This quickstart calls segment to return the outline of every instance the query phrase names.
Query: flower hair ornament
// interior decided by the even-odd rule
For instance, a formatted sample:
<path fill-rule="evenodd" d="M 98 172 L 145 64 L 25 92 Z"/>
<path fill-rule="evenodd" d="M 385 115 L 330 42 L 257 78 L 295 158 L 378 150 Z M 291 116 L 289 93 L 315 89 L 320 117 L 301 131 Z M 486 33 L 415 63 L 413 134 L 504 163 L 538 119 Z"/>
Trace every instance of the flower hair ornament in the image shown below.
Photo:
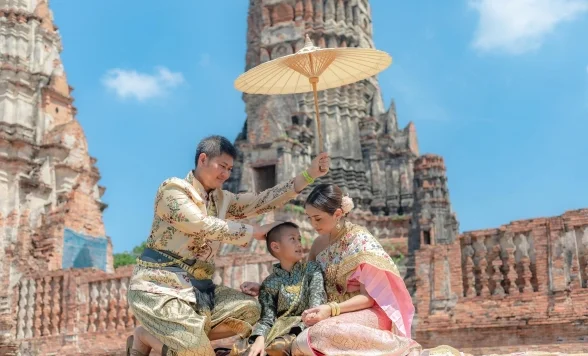
<path fill-rule="evenodd" d="M 347 195 L 342 198 L 341 207 L 342 210 L 345 215 L 349 213 L 354 207 L 354 205 L 353 200 Z"/>

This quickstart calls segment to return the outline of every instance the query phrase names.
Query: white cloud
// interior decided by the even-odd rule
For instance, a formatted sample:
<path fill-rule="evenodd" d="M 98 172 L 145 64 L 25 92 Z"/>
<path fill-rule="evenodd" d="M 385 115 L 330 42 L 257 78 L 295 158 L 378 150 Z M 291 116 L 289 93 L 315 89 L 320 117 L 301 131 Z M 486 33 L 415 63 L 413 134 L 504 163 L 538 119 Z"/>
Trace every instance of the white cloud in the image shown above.
<path fill-rule="evenodd" d="M 164 67 L 157 67 L 154 74 L 141 73 L 134 70 L 126 70 L 117 68 L 109 70 L 104 77 L 102 81 L 106 88 L 114 91 L 122 99 L 134 98 L 141 101 L 161 96 L 165 94 L 167 90 L 171 89 L 183 83 L 184 79 L 182 73 L 177 72 L 173 72 Z"/>
<path fill-rule="evenodd" d="M 479 21 L 473 45 L 476 49 L 486 52 L 495 51 L 502 51 L 511 54 L 520 54 L 537 49 L 541 46 L 546 35 L 552 32 L 559 24 L 573 20 L 588 10 L 588 0 L 469 0 L 469 5 L 479 12 Z"/>

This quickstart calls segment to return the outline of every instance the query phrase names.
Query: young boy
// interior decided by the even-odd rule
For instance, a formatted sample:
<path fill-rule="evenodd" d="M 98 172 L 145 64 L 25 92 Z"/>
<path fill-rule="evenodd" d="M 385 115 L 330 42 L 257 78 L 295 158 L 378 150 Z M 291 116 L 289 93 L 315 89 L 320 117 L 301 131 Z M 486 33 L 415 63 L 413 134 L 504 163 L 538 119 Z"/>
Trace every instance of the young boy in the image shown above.
<path fill-rule="evenodd" d="M 239 347 L 240 351 L 235 347 L 232 354 L 254 356 L 263 355 L 264 351 L 270 356 L 290 355 L 290 346 L 295 337 L 306 327 L 301 320 L 301 313 L 307 309 L 326 303 L 326 293 L 324 287 L 323 273 L 319 265 L 313 261 L 304 262 L 300 233 L 297 225 L 290 222 L 284 222 L 271 229 L 266 236 L 267 250 L 280 261 L 274 266 L 272 272 L 261 284 L 259 295 L 259 301 L 261 305 L 261 317 L 247 340 L 243 340 L 243 345 Z"/>

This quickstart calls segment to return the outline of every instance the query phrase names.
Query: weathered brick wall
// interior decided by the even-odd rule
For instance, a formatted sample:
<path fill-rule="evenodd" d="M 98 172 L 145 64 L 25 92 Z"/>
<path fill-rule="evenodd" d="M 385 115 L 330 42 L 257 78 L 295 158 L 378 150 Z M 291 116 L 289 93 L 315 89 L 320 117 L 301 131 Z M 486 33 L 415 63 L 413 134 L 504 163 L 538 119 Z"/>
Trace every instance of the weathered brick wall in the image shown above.
<path fill-rule="evenodd" d="M 40 272 L 29 277 L 22 278 L 14 293 L 16 297 L 12 306 L 12 316 L 14 320 L 9 323 L 10 329 L 0 347 L 0 355 L 16 355 L 17 350 L 23 355 L 109 355 L 123 355 L 126 338 L 131 335 L 137 323 L 128 306 L 126 295 L 133 266 L 126 266 L 109 273 L 97 270 L 63 270 L 48 272 Z M 260 281 L 268 275 L 271 264 L 276 261 L 269 255 L 252 256 L 235 255 L 219 257 L 216 261 L 217 269 L 214 281 L 237 289 L 242 280 Z M 227 339 L 214 344 L 226 345 Z"/>
<path fill-rule="evenodd" d="M 588 347 L 588 290 L 587 285 L 588 209 L 567 212 L 558 217 L 517 221 L 499 228 L 462 233 L 458 241 L 450 245 L 436 245 L 422 246 L 416 254 L 417 288 L 416 297 L 417 319 L 414 338 L 426 347 L 444 343 L 475 353 L 530 349 L 545 350 L 557 344 L 556 350 L 581 352 Z"/>
<path fill-rule="evenodd" d="M 588 352 L 588 293 L 583 272 L 577 275 L 565 271 L 574 271 L 564 263 L 562 275 L 553 272 L 557 265 L 557 249 L 565 232 L 574 231 L 576 240 L 582 243 L 588 222 L 588 209 L 566 213 L 558 218 L 540 219 L 517 222 L 495 229 L 465 233 L 452 245 L 425 245 L 416 254 L 418 280 L 416 298 L 417 315 L 414 338 L 425 347 L 448 344 L 474 355 L 535 351 L 573 353 Z M 23 354 L 64 354 L 113 355 L 122 354 L 125 339 L 132 332 L 135 322 L 126 303 L 126 291 L 132 266 L 116 269 L 114 275 L 94 270 L 74 270 L 49 272 L 22 279 L 16 292 L 19 297 L 12 307 L 17 318 L 11 333 Z M 237 288 L 243 280 L 261 281 L 268 274 L 274 259 L 269 255 L 255 252 L 263 251 L 263 246 L 256 245 L 249 255 L 230 251 L 217 258 L 215 282 Z M 506 253 L 499 264 L 491 256 L 502 256 L 499 249 L 494 247 L 497 240 Z M 539 251 L 542 247 L 550 252 L 532 254 L 528 245 Z M 500 269 L 504 266 L 509 267 L 510 256 L 515 262 L 515 269 Z M 586 270 L 585 262 L 579 262 L 579 269 Z M 548 277 L 542 278 L 537 271 L 543 271 Z M 502 272 L 497 275 L 489 273 L 497 269 Z M 574 278 L 581 279 L 583 284 L 574 283 Z M 300 222 L 304 231 L 308 228 L 304 222 Z M 549 284 L 540 288 L 539 281 Z M 486 275 L 478 266 L 485 266 Z M 226 340 L 214 344 L 226 344 Z M 582 254 L 578 260 L 585 261 Z"/>
<path fill-rule="evenodd" d="M 29 285 L 25 278 L 49 271 L 62 269 L 65 229 L 102 241 L 102 255 L 107 255 L 105 270 L 112 272 L 112 247 L 105 233 L 102 214 L 105 204 L 100 200 L 105 188 L 98 186 L 100 175 L 95 165 L 96 160 L 89 155 L 86 139 L 82 127 L 75 117 L 76 111 L 70 87 L 59 55 L 62 48 L 61 39 L 54 24 L 47 0 L 2 2 L 0 13 L 0 42 L 16 44 L 9 56 L 4 56 L 1 64 L 2 78 L 0 101 L 0 334 L 0 354 L 13 353 L 16 344 L 11 341 L 16 336 L 17 318 L 27 318 L 28 309 L 21 309 L 24 314 L 17 317 L 15 312 L 21 303 L 36 302 L 18 298 L 21 288 L 38 287 Z M 54 303 L 38 323 L 48 320 L 62 322 L 58 305 Z M 51 276 L 50 283 L 63 283 Z M 24 329 L 31 332 L 35 327 L 28 325 Z M 55 329 L 62 326 L 50 326 Z"/>
<path fill-rule="evenodd" d="M 18 297 L 13 308 L 16 319 L 11 333 L 22 354 L 33 355 L 42 355 L 56 353 L 63 355 L 75 355 L 84 354 L 93 355 L 108 354 L 123 349 L 124 341 L 136 326 L 136 322 L 128 306 L 126 295 L 132 266 L 117 269 L 113 274 L 97 270 L 63 270 L 41 273 L 22 278 L 15 293 Z"/>

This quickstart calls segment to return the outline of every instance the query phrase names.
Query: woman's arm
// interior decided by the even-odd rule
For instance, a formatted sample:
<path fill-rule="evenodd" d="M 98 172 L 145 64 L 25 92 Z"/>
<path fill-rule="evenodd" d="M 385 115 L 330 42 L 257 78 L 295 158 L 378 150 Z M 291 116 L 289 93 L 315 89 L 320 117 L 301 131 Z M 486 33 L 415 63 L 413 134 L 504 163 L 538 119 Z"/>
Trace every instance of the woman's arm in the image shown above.
<path fill-rule="evenodd" d="M 362 283 L 360 289 L 361 294 L 353 297 L 346 301 L 338 304 L 339 306 L 340 314 L 371 308 L 375 302 L 368 294 Z M 302 313 L 302 320 L 307 326 L 311 326 L 332 316 L 332 310 L 331 306 L 327 304 L 324 304 L 317 307 L 308 309 Z"/>
<path fill-rule="evenodd" d="M 360 290 L 361 294 L 353 297 L 344 302 L 340 303 L 339 302 L 340 314 L 361 310 L 371 308 L 375 302 L 373 298 L 369 296 L 363 284 L 360 284 Z"/>

